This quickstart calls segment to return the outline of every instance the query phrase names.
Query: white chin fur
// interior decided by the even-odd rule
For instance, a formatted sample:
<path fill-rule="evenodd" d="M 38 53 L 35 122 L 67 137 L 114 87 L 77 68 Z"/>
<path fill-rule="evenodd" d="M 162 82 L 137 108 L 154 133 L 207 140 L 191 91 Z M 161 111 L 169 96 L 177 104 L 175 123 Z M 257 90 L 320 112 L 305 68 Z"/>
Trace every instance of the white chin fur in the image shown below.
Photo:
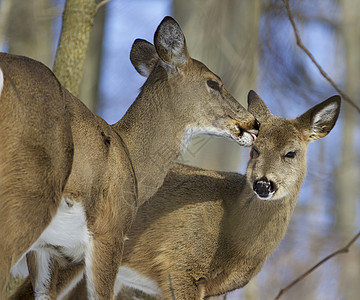
<path fill-rule="evenodd" d="M 267 197 L 262 197 L 255 192 L 255 193 L 259 199 L 265 201 L 270 200 L 274 200 L 276 199 L 272 199 L 274 194 L 274 192 L 270 193 Z"/>
<path fill-rule="evenodd" d="M 244 146 L 248 147 L 252 146 L 253 143 L 256 138 L 255 134 L 245 131 L 243 133 L 240 137 L 232 135 L 229 130 L 214 128 L 216 127 L 194 127 L 188 126 L 184 132 L 180 146 L 182 152 L 185 152 L 192 139 L 197 136 L 207 136 L 222 137 L 227 138 L 233 141 L 236 141 L 240 146 Z"/>
<path fill-rule="evenodd" d="M 239 145 L 248 147 L 252 146 L 252 145 L 254 141 L 254 135 L 246 131 L 245 131 L 241 137 L 238 137 L 237 141 L 239 144 Z"/>

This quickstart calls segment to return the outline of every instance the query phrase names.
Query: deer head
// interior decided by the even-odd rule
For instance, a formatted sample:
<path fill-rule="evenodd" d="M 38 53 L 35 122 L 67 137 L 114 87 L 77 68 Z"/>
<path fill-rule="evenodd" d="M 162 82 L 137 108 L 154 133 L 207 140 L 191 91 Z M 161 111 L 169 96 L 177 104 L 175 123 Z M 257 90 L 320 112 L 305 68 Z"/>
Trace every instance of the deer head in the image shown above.
<path fill-rule="evenodd" d="M 308 143 L 323 137 L 327 135 L 334 126 L 339 114 L 340 108 L 340 96 L 334 96 L 315 106 L 300 116 L 293 120 L 286 119 L 277 117 L 271 114 L 270 110 L 254 91 L 250 91 L 248 98 L 248 109 L 261 123 L 261 129 L 259 133 L 259 138 L 255 141 L 250 154 L 251 158 L 248 165 L 247 172 L 247 179 L 259 199 L 264 200 L 277 200 L 283 198 L 299 189 L 306 173 L 306 154 Z"/>
<path fill-rule="evenodd" d="M 131 62 L 139 73 L 148 78 L 143 87 L 140 96 L 149 93 L 154 94 L 151 105 L 163 111 L 163 118 L 168 118 L 174 122 L 185 124 L 186 128 L 182 137 L 181 148 L 184 150 L 192 138 L 197 135 L 211 135 L 229 138 L 244 146 L 251 146 L 260 125 L 252 115 L 237 102 L 225 88 L 220 78 L 212 72 L 202 63 L 190 57 L 186 45 L 185 37 L 178 23 L 170 17 L 166 17 L 157 28 L 154 38 L 154 45 L 142 39 L 137 39 L 133 45 L 130 56 Z"/>

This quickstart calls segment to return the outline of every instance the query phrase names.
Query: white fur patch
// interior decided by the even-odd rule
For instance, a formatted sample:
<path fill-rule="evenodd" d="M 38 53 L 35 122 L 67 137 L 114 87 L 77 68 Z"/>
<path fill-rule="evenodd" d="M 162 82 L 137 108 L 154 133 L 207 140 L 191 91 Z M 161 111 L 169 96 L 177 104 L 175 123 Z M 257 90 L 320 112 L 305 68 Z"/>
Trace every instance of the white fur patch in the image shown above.
<path fill-rule="evenodd" d="M 49 276 L 48 270 L 50 255 L 57 255 L 56 250 L 49 246 L 53 246 L 60 247 L 62 253 L 64 254 L 75 262 L 79 262 L 84 258 L 90 247 L 90 242 L 92 238 L 87 228 L 85 212 L 84 208 L 81 203 L 69 199 L 63 198 L 55 215 L 49 225 L 43 232 L 39 238 L 31 247 L 27 252 L 32 251 L 36 251 L 37 257 L 39 263 L 38 268 L 39 272 L 38 276 L 41 278 L 41 282 L 45 283 L 48 281 L 47 276 Z M 17 264 L 13 267 L 12 273 L 15 274 L 27 275 L 28 273 L 26 262 L 26 254 L 24 254 Z"/>
<path fill-rule="evenodd" d="M 92 242 L 91 240 L 90 245 L 87 250 L 85 256 L 85 270 L 87 282 L 88 296 L 89 299 L 97 299 L 95 291 L 94 282 L 94 275 L 92 269 L 92 263 L 93 257 L 92 253 L 93 249 L 93 240 Z"/>
<path fill-rule="evenodd" d="M 144 65 L 141 64 L 137 66 L 137 69 L 139 73 L 143 76 L 147 78 L 148 76 L 149 78 L 150 73 L 151 73 L 148 68 Z"/>
<path fill-rule="evenodd" d="M 241 146 L 245 146 L 247 147 L 251 146 L 256 138 L 255 134 L 246 131 L 245 130 L 241 136 L 235 136 L 229 131 L 225 129 L 221 129 L 216 127 L 196 127 L 188 126 L 185 130 L 183 134 L 182 140 L 180 146 L 181 151 L 184 152 L 187 148 L 191 142 L 194 137 L 199 136 L 206 136 L 221 137 L 229 139 L 235 142 Z"/>
<path fill-rule="evenodd" d="M 44 230 L 36 244 L 36 246 L 44 247 L 48 244 L 62 247 L 62 253 L 74 261 L 79 262 L 84 258 L 86 250 L 89 246 L 90 239 L 90 235 L 87 228 L 86 218 L 84 208 L 81 203 L 73 201 L 70 199 L 64 199 L 63 197 L 57 212 L 48 227 Z"/>
<path fill-rule="evenodd" d="M 52 265 L 51 257 L 51 253 L 45 249 L 37 249 L 36 252 L 37 265 L 38 271 L 38 275 L 35 282 L 34 290 L 35 298 L 37 300 L 44 299 L 50 299 L 50 296 L 48 296 L 51 277 L 51 263 Z"/>
<path fill-rule="evenodd" d="M 158 287 L 157 283 L 151 279 L 138 273 L 130 268 L 126 267 L 120 267 L 116 280 L 114 292 L 114 295 L 117 295 L 120 290 L 121 290 L 123 286 L 126 286 L 140 290 L 146 294 L 157 295 L 161 295 L 160 289 Z"/>
<path fill-rule="evenodd" d="M 315 114 L 313 121 L 313 126 L 316 132 L 316 128 L 318 127 L 322 127 L 322 124 L 330 122 L 334 117 L 336 113 L 338 105 L 337 103 L 331 103 Z"/>
<path fill-rule="evenodd" d="M 1 69 L 0 67 L 0 97 L 1 95 L 4 84 L 4 78 L 3 73 Z"/>
<path fill-rule="evenodd" d="M 244 131 L 242 135 L 237 138 L 237 143 L 241 146 L 250 147 L 256 139 L 256 135 L 252 133 L 245 131 Z"/>
<path fill-rule="evenodd" d="M 270 194 L 266 197 L 262 197 L 255 192 L 255 193 L 260 200 L 265 201 L 271 200 L 274 194 L 274 192 L 268 193 Z M 275 200 L 274 198 L 273 200 Z"/>
<path fill-rule="evenodd" d="M 233 138 L 229 132 L 225 130 L 220 129 L 213 127 L 194 127 L 188 126 L 185 131 L 184 131 L 182 140 L 180 146 L 181 151 L 184 152 L 187 148 L 191 142 L 194 137 L 198 136 L 207 136 L 224 137 L 233 139 Z"/>

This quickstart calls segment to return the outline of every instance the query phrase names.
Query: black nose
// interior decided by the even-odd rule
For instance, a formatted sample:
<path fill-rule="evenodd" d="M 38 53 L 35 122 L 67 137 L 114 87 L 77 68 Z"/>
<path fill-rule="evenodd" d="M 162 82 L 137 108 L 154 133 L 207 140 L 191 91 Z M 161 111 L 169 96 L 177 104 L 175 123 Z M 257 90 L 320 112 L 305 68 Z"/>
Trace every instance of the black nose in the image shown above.
<path fill-rule="evenodd" d="M 259 130 L 260 126 L 260 122 L 256 119 L 255 118 L 254 125 L 254 129 Z"/>
<path fill-rule="evenodd" d="M 254 184 L 253 188 L 255 192 L 259 197 L 263 198 L 267 198 L 276 191 L 276 186 L 274 182 L 270 181 L 265 177 L 262 177 L 262 178 L 254 182 Z"/>

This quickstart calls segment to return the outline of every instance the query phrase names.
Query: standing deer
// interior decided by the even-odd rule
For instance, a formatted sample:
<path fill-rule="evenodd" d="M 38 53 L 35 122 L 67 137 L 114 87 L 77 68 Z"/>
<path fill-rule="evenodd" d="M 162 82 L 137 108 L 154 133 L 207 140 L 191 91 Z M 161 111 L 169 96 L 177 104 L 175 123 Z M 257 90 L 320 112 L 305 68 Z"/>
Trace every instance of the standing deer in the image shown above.
<path fill-rule="evenodd" d="M 279 244 L 285 233 L 296 203 L 306 172 L 306 155 L 308 143 L 327 135 L 336 123 L 340 108 L 340 96 L 334 96 L 315 106 L 300 116 L 291 120 L 274 116 L 255 92 L 251 91 L 248 97 L 249 110 L 261 123 L 259 134 L 253 145 L 246 175 L 233 173 L 210 171 L 179 164 L 175 165 L 166 177 L 163 185 L 153 197 L 139 209 L 135 220 L 127 235 L 122 264 L 117 277 L 116 292 L 124 285 L 142 290 L 146 293 L 160 295 L 164 299 L 177 299 L 204 299 L 210 296 L 223 294 L 244 286 L 259 272 L 267 258 Z M 74 286 L 82 276 L 83 268 L 79 265 L 61 270 L 57 287 L 58 291 L 64 293 Z M 31 294 L 31 285 L 28 280 L 18 289 L 19 299 L 30 299 L 25 296 Z M 67 299 L 82 299 L 84 282 L 72 291 Z"/>
<path fill-rule="evenodd" d="M 57 292 L 52 284 L 62 264 L 84 261 L 89 299 L 110 299 L 121 259 L 125 235 L 135 216 L 138 207 L 151 197 L 162 184 L 165 177 L 181 150 L 185 149 L 192 137 L 199 134 L 208 134 L 230 138 L 241 145 L 251 146 L 259 126 L 257 120 L 236 101 L 224 87 L 220 79 L 203 64 L 191 58 L 188 53 L 184 36 L 178 24 L 171 17 L 166 17 L 157 28 L 154 38 L 154 46 L 143 40 L 135 40 L 130 57 L 136 69 L 148 78 L 135 101 L 121 120 L 110 126 L 101 118 L 93 114 L 61 85 L 51 71 L 43 65 L 31 59 L 0 53 L 0 183 L 0 299 L 3 299 L 10 270 L 16 263 L 26 258 L 36 299 L 54 298 Z"/>

